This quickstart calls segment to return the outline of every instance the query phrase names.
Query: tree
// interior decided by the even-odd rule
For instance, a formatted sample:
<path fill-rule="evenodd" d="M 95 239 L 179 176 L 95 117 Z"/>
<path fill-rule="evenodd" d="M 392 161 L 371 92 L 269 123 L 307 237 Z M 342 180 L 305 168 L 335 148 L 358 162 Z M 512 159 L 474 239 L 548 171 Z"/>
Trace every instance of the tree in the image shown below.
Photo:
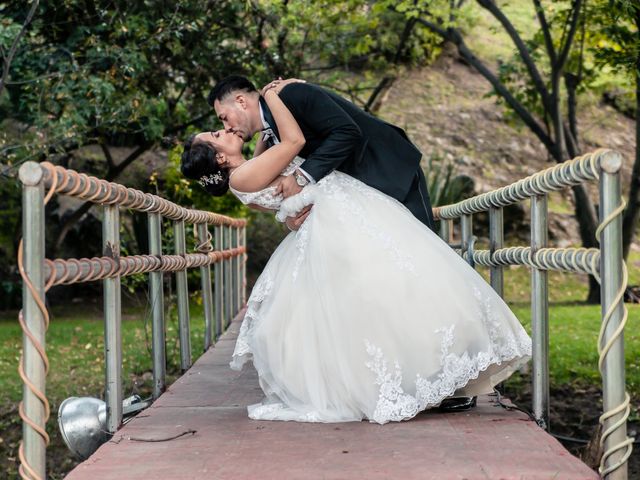
<path fill-rule="evenodd" d="M 435 36 L 425 30 L 408 36 L 405 16 L 365 0 L 324 0 L 312 3 L 300 0 L 204 0 L 178 0 L 172 3 L 160 0 L 68 0 L 36 4 L 9 2 L 0 5 L 0 52 L 10 52 L 3 65 L 4 91 L 0 98 L 3 129 L 0 139 L 0 174 L 14 182 L 19 164 L 28 160 L 46 160 L 65 166 L 79 168 L 93 175 L 131 185 L 131 180 L 122 174 L 146 152 L 158 146 L 167 148 L 194 129 L 215 128 L 211 110 L 205 99 L 214 82 L 231 73 L 246 74 L 259 85 L 279 76 L 302 76 L 308 80 L 335 87 L 360 104 L 373 106 L 375 98 L 368 96 L 386 73 L 386 65 L 431 58 L 437 43 Z M 55 239 L 48 247 L 48 255 L 55 256 L 69 233 L 88 219 L 88 202 L 56 222 L 47 222 L 53 229 L 46 237 Z M 100 158 L 88 158 L 88 147 L 98 148 Z M 127 155 L 116 155 L 113 147 L 126 147 Z M 2 190 L 3 197 L 16 194 L 16 187 Z M 18 211 L 11 222 L 16 231 L 20 216 Z M 7 256 L 13 257 L 15 253 L 6 248 Z"/>
<path fill-rule="evenodd" d="M 410 2 L 406 0 L 392 7 L 410 17 L 417 18 L 417 22 L 455 46 L 459 55 L 491 84 L 495 93 L 528 128 L 533 132 L 546 148 L 551 158 L 557 162 L 563 162 L 581 154 L 580 140 L 577 119 L 577 97 L 584 85 L 586 75 L 590 74 L 585 66 L 585 45 L 594 26 L 595 7 L 587 7 L 584 0 L 556 2 L 553 9 L 546 9 L 540 0 L 532 0 L 540 28 L 539 33 L 529 40 L 525 40 L 495 0 L 477 0 L 477 4 L 491 14 L 513 42 L 516 52 L 512 60 L 501 65 L 498 71 L 494 71 L 481 59 L 476 56 L 466 42 L 458 19 L 465 16 L 464 2 Z M 595 231 L 598 223 L 594 204 L 583 184 L 572 187 L 575 206 L 575 213 L 583 246 L 596 247 Z M 594 278 L 590 276 L 589 302 L 599 302 L 599 288 Z M 632 238 L 634 227 L 629 220 L 625 225 L 627 238 Z M 602 6 L 608 2 L 601 1 L 598 6 Z"/>
<path fill-rule="evenodd" d="M 15 54 L 20 41 L 24 35 L 28 26 L 32 19 L 39 4 L 39 0 L 34 0 L 21 27 L 19 29 L 9 48 L 7 53 L 4 48 L 0 48 L 0 53 L 3 59 L 2 74 L 0 78 L 0 97 L 2 94 L 11 66 Z"/>
<path fill-rule="evenodd" d="M 640 217 L 640 120 L 637 115 L 640 110 L 640 2 L 632 0 L 614 0 L 606 2 L 599 2 L 594 10 L 594 23 L 602 28 L 601 35 L 595 37 L 590 47 L 597 61 L 599 66 L 607 66 L 632 78 L 635 85 L 635 106 L 636 142 L 635 157 L 631 177 L 629 181 L 629 196 L 623 219 L 623 256 L 627 259 L 634 234 L 637 230 Z"/>

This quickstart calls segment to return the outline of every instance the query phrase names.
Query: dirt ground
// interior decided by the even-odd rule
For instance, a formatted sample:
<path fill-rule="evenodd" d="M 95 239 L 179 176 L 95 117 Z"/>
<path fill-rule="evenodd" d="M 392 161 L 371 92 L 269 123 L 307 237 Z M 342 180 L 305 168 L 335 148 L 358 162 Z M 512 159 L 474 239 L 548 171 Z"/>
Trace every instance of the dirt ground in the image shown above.
<path fill-rule="evenodd" d="M 559 441 L 574 455 L 580 458 L 596 470 L 587 445 L 597 431 L 598 419 L 602 412 L 602 393 L 600 389 L 594 386 L 562 385 L 551 387 L 550 392 L 550 432 L 558 437 Z M 525 386 L 512 389 L 505 388 L 504 395 L 519 407 L 527 411 L 531 411 L 531 388 L 529 379 L 525 379 Z M 640 448 L 636 443 L 629 461 L 629 479 L 640 478 Z M 634 420 L 628 423 L 628 435 L 636 438 L 640 428 L 640 421 Z M 631 404 L 637 406 L 637 401 Z"/>

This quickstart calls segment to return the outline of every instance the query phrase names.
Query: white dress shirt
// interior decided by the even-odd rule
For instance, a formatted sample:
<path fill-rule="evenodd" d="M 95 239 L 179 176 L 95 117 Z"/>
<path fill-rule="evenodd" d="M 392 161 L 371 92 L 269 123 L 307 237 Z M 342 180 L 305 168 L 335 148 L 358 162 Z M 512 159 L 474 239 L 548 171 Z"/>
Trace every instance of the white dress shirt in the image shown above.
<path fill-rule="evenodd" d="M 270 137 L 273 141 L 275 145 L 281 142 L 280 141 L 273 130 L 271 125 L 267 122 L 265 118 L 263 109 L 261 104 L 259 104 L 260 115 L 263 127 L 261 141 L 266 142 Z M 314 178 L 310 175 L 302 168 L 298 167 L 298 170 L 308 179 L 311 184 L 315 184 L 316 182 Z"/>

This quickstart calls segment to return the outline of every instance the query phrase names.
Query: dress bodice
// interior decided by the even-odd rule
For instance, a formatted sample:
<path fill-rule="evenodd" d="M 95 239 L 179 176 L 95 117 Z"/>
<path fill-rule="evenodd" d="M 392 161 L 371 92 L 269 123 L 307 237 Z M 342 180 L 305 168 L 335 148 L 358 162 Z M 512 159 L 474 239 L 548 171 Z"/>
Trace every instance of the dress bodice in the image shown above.
<path fill-rule="evenodd" d="M 285 199 L 281 194 L 275 194 L 276 188 L 275 186 L 268 187 L 256 192 L 241 192 L 229 186 L 230 191 L 245 205 L 252 204 L 265 208 L 273 210 L 278 210 L 282 201 Z M 304 162 L 303 158 L 296 156 L 288 166 L 282 171 L 280 175 L 285 176 L 289 176 Z"/>

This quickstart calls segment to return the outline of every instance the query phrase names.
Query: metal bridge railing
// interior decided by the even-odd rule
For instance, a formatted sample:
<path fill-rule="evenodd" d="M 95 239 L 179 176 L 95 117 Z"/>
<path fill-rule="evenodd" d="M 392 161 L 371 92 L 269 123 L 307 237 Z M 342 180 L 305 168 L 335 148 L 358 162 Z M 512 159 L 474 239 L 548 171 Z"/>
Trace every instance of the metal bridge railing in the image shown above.
<path fill-rule="evenodd" d="M 200 267 L 205 324 L 204 349 L 208 349 L 244 304 L 246 297 L 246 221 L 209 212 L 186 209 L 159 197 L 44 162 L 27 162 L 20 169 L 19 176 L 23 186 L 23 237 L 18 254 L 19 269 L 23 280 L 23 307 L 19 319 L 23 332 L 23 353 L 18 370 L 24 383 L 23 398 L 19 410 L 23 423 L 23 439 L 19 451 L 21 477 L 35 480 L 46 479 L 45 454 L 49 440 L 45 427 L 50 411 L 45 393 L 46 375 L 49 367 L 45 342 L 49 318 L 45 305 L 45 295 L 50 286 L 102 280 L 104 295 L 105 345 L 105 397 L 108 432 L 113 433 L 122 425 L 122 352 L 120 278 L 137 273 L 149 273 L 149 287 L 152 318 L 153 398 L 159 397 L 166 387 L 165 378 L 166 367 L 163 272 L 174 272 L 176 277 L 181 370 L 185 371 L 191 364 L 190 325 L 186 269 Z M 47 202 L 56 193 L 103 205 L 103 256 L 89 259 L 46 259 L 44 210 Z M 148 213 L 149 255 L 120 256 L 120 208 Z M 163 255 L 161 229 L 163 216 L 173 221 L 174 251 L 172 255 Z M 197 252 L 186 253 L 185 223 L 195 225 L 197 233 Z M 211 281 L 211 265 L 214 265 L 214 292 Z M 214 228 L 213 244 L 209 226 Z"/>
<path fill-rule="evenodd" d="M 622 212 L 625 206 L 620 185 L 621 156 L 616 152 L 602 149 L 549 168 L 502 188 L 450 205 L 433 209 L 435 217 L 441 220 L 441 237 L 451 245 L 454 219 L 460 219 L 461 245 L 460 252 L 472 265 L 479 264 L 490 268 L 490 284 L 503 297 L 503 266 L 524 265 L 531 267 L 531 302 L 533 415 L 543 428 L 549 428 L 549 382 L 548 363 L 549 341 L 548 327 L 549 309 L 547 271 L 554 270 L 592 274 L 600 282 L 601 296 L 602 324 L 598 342 L 599 366 L 603 382 L 603 413 L 599 419 L 602 426 L 601 447 L 603 451 L 599 472 L 603 477 L 611 480 L 627 479 L 627 462 L 632 450 L 632 439 L 628 438 L 626 424 L 630 412 L 629 397 L 625 389 L 625 366 L 623 332 L 627 317 L 623 297 L 627 282 L 627 274 L 622 255 Z M 600 221 L 596 235 L 601 248 L 548 248 L 548 225 L 547 194 L 574 185 L 599 179 Z M 531 199 L 531 220 L 530 247 L 504 247 L 503 207 L 525 200 Z M 475 250 L 472 229 L 472 215 L 483 211 L 489 211 L 489 250 Z"/>

